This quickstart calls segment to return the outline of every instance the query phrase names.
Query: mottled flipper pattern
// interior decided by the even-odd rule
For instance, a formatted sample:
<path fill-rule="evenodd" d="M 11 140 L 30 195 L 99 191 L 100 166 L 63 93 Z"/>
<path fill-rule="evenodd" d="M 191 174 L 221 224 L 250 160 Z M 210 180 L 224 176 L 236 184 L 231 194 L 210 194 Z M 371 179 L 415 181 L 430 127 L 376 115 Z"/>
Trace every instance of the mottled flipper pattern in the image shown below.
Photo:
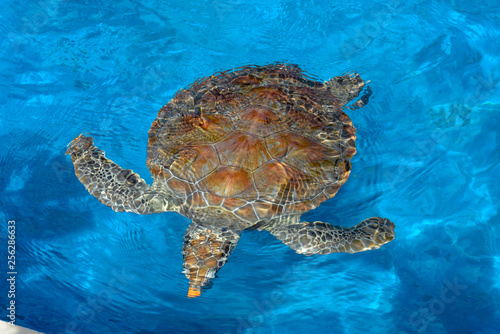
<path fill-rule="evenodd" d="M 190 283 L 188 297 L 198 297 L 201 293 L 202 287 L 207 285 L 221 267 L 226 263 L 231 251 L 235 248 L 240 236 L 240 232 L 227 229 L 211 228 L 206 228 L 195 223 L 192 223 L 186 232 L 184 239 L 184 244 L 182 253 L 184 261 L 184 272 Z"/>
<path fill-rule="evenodd" d="M 394 230 L 395 226 L 391 221 L 385 218 L 374 217 L 365 220 L 353 227 L 347 228 L 336 226 L 321 222 L 295 224 L 287 226 L 282 226 L 271 229 L 270 232 L 280 240 L 300 254 L 310 255 L 317 254 L 327 254 L 341 252 L 354 253 L 373 249 L 377 249 L 382 245 L 389 242 L 395 238 Z"/>
<path fill-rule="evenodd" d="M 71 142 L 66 153 L 71 155 L 71 158 L 74 165 L 76 175 L 89 192 L 102 203 L 110 207 L 115 211 L 123 211 L 141 214 L 157 213 L 171 210 L 169 202 L 167 198 L 162 192 L 153 190 L 139 175 L 128 169 L 123 169 L 118 165 L 105 157 L 104 152 L 95 147 L 91 137 L 80 135 Z"/>

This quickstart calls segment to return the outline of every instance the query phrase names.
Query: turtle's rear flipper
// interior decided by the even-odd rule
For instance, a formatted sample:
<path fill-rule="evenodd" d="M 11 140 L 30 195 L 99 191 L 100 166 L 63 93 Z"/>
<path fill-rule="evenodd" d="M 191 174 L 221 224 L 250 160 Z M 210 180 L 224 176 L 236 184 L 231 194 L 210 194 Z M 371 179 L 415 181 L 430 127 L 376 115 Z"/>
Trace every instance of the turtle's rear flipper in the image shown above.
<path fill-rule="evenodd" d="M 277 238 L 300 254 L 310 255 L 317 254 L 326 254 L 340 252 L 354 253 L 373 249 L 377 249 L 382 245 L 389 242 L 395 238 L 394 230 L 395 226 L 390 220 L 384 218 L 374 217 L 365 220 L 353 227 L 347 228 L 336 226 L 321 222 L 307 223 L 303 223 L 286 226 L 277 227 L 270 230 Z"/>
<path fill-rule="evenodd" d="M 156 213 L 161 212 L 168 211 L 169 204 L 166 197 L 162 193 L 152 190 L 139 175 L 128 169 L 123 169 L 118 165 L 105 157 L 104 152 L 95 147 L 91 137 L 87 137 L 83 135 L 80 135 L 69 144 L 66 154 L 70 154 L 75 170 L 76 175 L 89 192 L 102 203 L 110 207 L 115 211 L 121 211 L 134 212 L 140 214 Z"/>
<path fill-rule="evenodd" d="M 217 271 L 226 263 L 229 256 L 239 239 L 241 233 L 226 229 L 221 229 L 205 228 L 193 222 L 187 230 L 184 237 L 184 243 L 182 252 L 184 261 L 184 272 L 190 283 L 188 297 L 192 298 L 200 295 L 203 287 L 209 283 L 210 279 L 214 278 Z"/>

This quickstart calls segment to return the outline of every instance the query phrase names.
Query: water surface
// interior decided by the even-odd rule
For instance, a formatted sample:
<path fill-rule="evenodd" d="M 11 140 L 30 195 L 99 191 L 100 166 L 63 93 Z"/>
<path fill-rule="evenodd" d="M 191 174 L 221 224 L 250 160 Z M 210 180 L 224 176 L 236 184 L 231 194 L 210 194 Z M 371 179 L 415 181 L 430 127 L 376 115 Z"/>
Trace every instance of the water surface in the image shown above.
<path fill-rule="evenodd" d="M 17 262 L 16 323 L 46 333 L 349 333 L 497 333 L 500 327 L 499 168 L 498 137 L 499 132 L 500 14 L 496 1 L 323 1 L 113 1 L 3 1 L 0 30 L 0 209 L 2 253 L 7 251 L 7 220 L 16 220 Z M 354 70 L 370 83 L 374 96 L 366 107 L 349 113 L 357 129 L 358 154 L 354 158 L 352 175 L 335 198 L 303 216 L 305 220 L 321 220 L 348 227 L 372 216 L 387 216 L 397 224 L 397 239 L 379 250 L 365 253 L 305 257 L 297 254 L 265 232 L 245 232 L 227 265 L 220 271 L 213 287 L 195 300 L 186 299 L 187 283 L 182 271 L 182 237 L 189 221 L 173 213 L 144 216 L 114 212 L 89 195 L 74 175 L 70 159 L 64 155 L 67 143 L 80 133 L 89 133 L 110 159 L 152 181 L 146 166 L 147 132 L 159 109 L 181 88 L 216 71 L 251 64 L 267 64 L 277 61 L 295 63 L 322 80 Z M 1 280 L 1 309 L 7 309 L 6 282 Z"/>

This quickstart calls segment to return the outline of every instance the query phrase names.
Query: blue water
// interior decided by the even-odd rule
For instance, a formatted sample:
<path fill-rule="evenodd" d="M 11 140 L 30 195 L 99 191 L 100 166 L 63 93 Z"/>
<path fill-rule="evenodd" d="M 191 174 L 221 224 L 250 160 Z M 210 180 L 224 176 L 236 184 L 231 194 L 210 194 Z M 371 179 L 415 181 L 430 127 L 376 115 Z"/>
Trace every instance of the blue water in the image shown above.
<path fill-rule="evenodd" d="M 491 334 L 500 332 L 500 252 L 499 195 L 500 11 L 497 1 L 328 1 L 324 0 L 290 1 L 203 0 L 193 1 L 21 1 L 1 0 L 0 27 L 0 211 L 1 233 L 0 314 L 7 314 L 7 232 L 7 221 L 16 221 L 16 324 L 47 333 L 397 333 L 460 333 Z M 374 95 L 367 107 L 349 113 L 358 131 L 358 153 L 353 159 L 352 175 L 336 197 L 304 216 L 305 221 L 320 220 L 348 227 L 377 214 L 396 222 L 397 239 L 378 250 L 364 253 L 305 257 L 297 254 L 265 232 L 245 232 L 227 265 L 219 272 L 212 288 L 196 299 L 186 299 L 187 283 L 182 271 L 181 240 L 189 221 L 174 213 L 144 216 L 113 212 L 88 194 L 75 176 L 69 157 L 64 155 L 67 143 L 80 133 L 89 133 L 110 159 L 152 181 L 145 164 L 148 130 L 158 111 L 179 88 L 216 71 L 251 64 L 267 64 L 277 61 L 294 63 L 323 80 L 353 70 L 369 81 Z"/>

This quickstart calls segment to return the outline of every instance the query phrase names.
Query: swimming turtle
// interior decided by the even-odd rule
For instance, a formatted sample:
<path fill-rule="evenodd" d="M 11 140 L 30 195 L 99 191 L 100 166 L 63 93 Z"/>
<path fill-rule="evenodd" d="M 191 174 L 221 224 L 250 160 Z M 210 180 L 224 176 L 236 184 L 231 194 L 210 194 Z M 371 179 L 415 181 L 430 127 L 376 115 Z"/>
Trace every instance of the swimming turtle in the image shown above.
<path fill-rule="evenodd" d="M 343 110 L 360 108 L 367 103 L 371 92 L 358 74 L 337 76 L 325 82 L 320 82 L 306 75 L 298 66 L 287 64 L 274 64 L 265 66 L 247 66 L 218 73 L 198 80 L 185 89 L 181 89 L 160 111 L 149 132 L 147 164 L 154 179 L 152 187 L 130 169 L 124 169 L 105 157 L 104 152 L 94 146 L 92 138 L 81 134 L 71 142 L 66 153 L 71 155 L 76 175 L 89 192 L 101 202 L 114 210 L 145 214 L 175 211 L 191 219 L 192 223 L 185 233 L 182 253 L 184 272 L 190 282 L 188 297 L 196 297 L 225 263 L 244 229 L 266 230 L 298 253 L 308 255 L 342 252 L 353 253 L 377 248 L 395 238 L 394 225 L 389 219 L 377 217 L 367 219 L 353 227 L 341 227 L 322 222 L 300 222 L 301 215 L 333 197 L 347 180 L 351 170 L 350 158 L 355 154 L 355 128 Z M 347 103 L 358 97 L 362 90 L 364 95 L 348 107 Z"/>

